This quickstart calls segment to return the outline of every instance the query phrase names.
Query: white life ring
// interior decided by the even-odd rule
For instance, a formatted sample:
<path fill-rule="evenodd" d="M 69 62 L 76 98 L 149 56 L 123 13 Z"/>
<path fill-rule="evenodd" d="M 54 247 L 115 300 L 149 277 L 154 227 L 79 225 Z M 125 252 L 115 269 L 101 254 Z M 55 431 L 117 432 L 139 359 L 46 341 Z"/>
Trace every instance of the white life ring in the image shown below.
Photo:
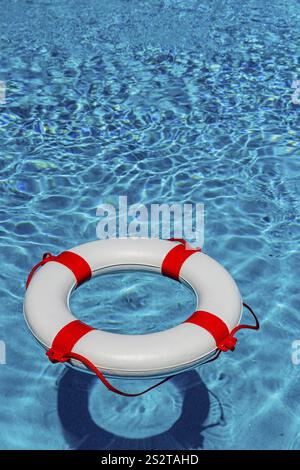
<path fill-rule="evenodd" d="M 71 267 L 69 261 L 64 261 L 63 254 L 68 253 L 72 261 L 79 259 L 90 271 L 91 277 L 123 270 L 140 270 L 161 273 L 177 277 L 166 270 L 166 260 L 175 261 L 178 279 L 191 287 L 197 296 L 197 317 L 195 322 L 192 318 L 167 330 L 151 334 L 137 335 L 116 334 L 90 328 L 74 343 L 73 352 L 86 358 L 105 375 L 123 377 L 150 377 L 167 376 L 197 366 L 214 355 L 218 348 L 223 348 L 218 343 L 214 329 L 207 328 L 204 314 L 208 314 L 208 324 L 211 318 L 217 322 L 216 329 L 220 326 L 230 332 L 239 324 L 243 306 L 239 289 L 230 274 L 217 262 L 202 252 L 187 249 L 181 242 L 155 239 L 118 239 L 98 240 L 72 248 L 58 257 L 47 258 L 33 269 L 42 265 L 32 278 L 25 295 L 24 306 L 25 319 L 32 333 L 41 345 L 47 350 L 52 347 L 59 333 L 71 323 L 76 324 L 76 319 L 69 309 L 69 296 L 77 284 L 75 271 L 83 267 Z M 86 365 L 72 357 L 70 361 L 72 365 L 85 369 Z M 200 324 L 204 317 L 204 325 Z"/>

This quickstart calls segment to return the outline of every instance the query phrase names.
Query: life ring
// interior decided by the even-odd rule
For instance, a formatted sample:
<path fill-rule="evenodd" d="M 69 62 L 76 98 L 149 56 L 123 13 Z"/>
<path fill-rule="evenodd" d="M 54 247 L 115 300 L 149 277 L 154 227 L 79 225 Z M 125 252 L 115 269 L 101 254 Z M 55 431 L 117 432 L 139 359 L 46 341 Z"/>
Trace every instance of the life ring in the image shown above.
<path fill-rule="evenodd" d="M 239 325 L 243 308 L 242 298 L 236 283 L 226 269 L 213 259 L 199 250 L 191 249 L 183 240 L 137 239 L 128 238 L 99 240 L 77 246 L 56 256 L 46 253 L 43 258 L 31 271 L 27 281 L 27 288 L 24 303 L 24 315 L 28 326 L 37 341 L 46 349 L 49 359 L 53 362 L 68 362 L 81 369 L 90 369 L 103 379 L 103 375 L 121 377 L 162 377 L 177 373 L 199 365 L 210 360 L 222 350 L 234 349 L 236 339 L 233 335 L 239 328 L 246 327 L 258 329 L 258 320 L 256 326 Z M 140 270 L 163 274 L 186 284 L 192 288 L 197 298 L 197 310 L 181 324 L 167 330 L 143 335 L 130 335 L 116 334 L 95 329 L 76 319 L 71 312 L 69 306 L 69 297 L 73 290 L 92 277 L 123 270 Z"/>

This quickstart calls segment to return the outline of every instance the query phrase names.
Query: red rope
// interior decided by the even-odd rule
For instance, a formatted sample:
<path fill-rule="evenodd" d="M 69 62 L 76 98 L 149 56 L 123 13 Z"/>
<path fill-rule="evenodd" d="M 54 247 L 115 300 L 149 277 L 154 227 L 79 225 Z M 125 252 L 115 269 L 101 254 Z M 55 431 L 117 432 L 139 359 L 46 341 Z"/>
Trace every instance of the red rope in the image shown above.
<path fill-rule="evenodd" d="M 237 340 L 238 339 L 234 337 L 234 334 L 238 331 L 242 329 L 246 329 L 259 330 L 260 326 L 259 321 L 252 308 L 245 303 L 243 303 L 243 306 L 248 309 L 248 310 L 253 316 L 255 320 L 255 325 L 239 324 L 241 325 L 236 326 L 224 340 L 218 343 L 218 347 L 221 351 L 225 352 L 229 350 L 230 350 L 234 351 Z"/>
<path fill-rule="evenodd" d="M 28 276 L 26 283 L 26 289 L 27 289 L 31 281 L 34 274 L 38 268 L 44 265 L 48 262 L 51 261 L 55 261 L 57 257 L 48 252 L 46 253 L 44 253 L 41 261 L 34 266 L 31 270 Z"/>
<path fill-rule="evenodd" d="M 161 385 L 169 380 L 175 376 L 173 375 L 165 378 L 159 382 L 151 386 L 145 390 L 137 393 L 130 393 L 124 392 L 115 387 L 107 380 L 99 369 L 90 361 L 85 357 L 81 355 L 76 353 L 71 352 L 65 355 L 62 362 L 66 361 L 70 359 L 74 359 L 78 360 L 84 364 L 89 369 L 96 374 L 96 375 L 101 381 L 105 386 L 109 390 L 119 395 L 127 397 L 135 397 L 140 396 L 148 392 Z"/>
<path fill-rule="evenodd" d="M 243 306 L 248 309 L 249 312 L 251 313 L 255 320 L 256 324 L 254 325 L 250 325 L 242 324 L 237 326 L 231 331 L 231 335 L 233 335 L 238 331 L 241 329 L 248 329 L 259 330 L 260 328 L 260 324 L 258 319 L 252 308 L 247 304 L 243 302 Z"/>

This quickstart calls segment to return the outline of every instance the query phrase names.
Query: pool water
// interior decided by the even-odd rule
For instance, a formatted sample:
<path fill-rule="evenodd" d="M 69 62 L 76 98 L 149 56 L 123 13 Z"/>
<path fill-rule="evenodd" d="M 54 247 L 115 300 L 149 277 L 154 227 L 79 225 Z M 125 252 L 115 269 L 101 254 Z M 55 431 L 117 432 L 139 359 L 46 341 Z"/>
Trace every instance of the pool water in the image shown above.
<path fill-rule="evenodd" d="M 300 13 L 298 1 L 215 0 L 208 2 L 193 0 L 86 0 L 18 0 L 0 2 L 1 82 L 5 84 L 6 96 L 0 105 L 1 273 L 1 296 L 0 339 L 6 345 L 6 364 L 0 364 L 0 449 L 300 449 L 299 404 L 300 367 L 292 363 L 292 342 L 300 338 L 299 323 L 299 169 L 300 106 L 292 102 L 292 81 L 300 79 Z M 236 351 L 223 354 L 218 361 L 183 374 L 143 397 L 128 399 L 111 394 L 91 375 L 49 363 L 24 324 L 22 305 L 27 274 L 45 251 L 55 253 L 96 238 L 96 208 L 101 202 L 115 203 L 119 195 L 128 195 L 128 203 L 199 202 L 205 205 L 205 251 L 225 266 L 234 277 L 245 300 L 256 310 L 261 322 L 261 332 L 241 331 Z M 78 317 L 106 330 L 120 332 L 152 332 L 176 325 L 193 311 L 195 299 L 188 289 L 168 279 L 145 274 L 127 273 L 98 278 L 78 289 L 70 303 Z M 149 387 L 149 381 L 113 381 L 128 392 Z"/>

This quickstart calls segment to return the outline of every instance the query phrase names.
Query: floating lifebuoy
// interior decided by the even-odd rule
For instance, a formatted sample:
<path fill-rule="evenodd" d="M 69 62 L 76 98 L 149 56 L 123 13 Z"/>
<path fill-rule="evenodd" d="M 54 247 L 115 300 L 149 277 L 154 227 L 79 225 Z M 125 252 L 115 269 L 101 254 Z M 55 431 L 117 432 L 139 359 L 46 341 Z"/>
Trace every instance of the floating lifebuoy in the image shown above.
<path fill-rule="evenodd" d="M 243 305 L 239 289 L 230 274 L 217 262 L 199 250 L 189 248 L 183 240 L 135 239 L 118 239 L 98 240 L 75 247 L 56 256 L 46 253 L 41 261 L 32 270 L 27 281 L 27 288 L 24 303 L 24 314 L 29 328 L 37 340 L 47 351 L 47 355 L 52 362 L 69 362 L 74 366 L 84 369 L 88 368 L 98 375 L 108 388 L 123 394 L 112 387 L 103 375 L 122 377 L 161 377 L 180 372 L 210 360 L 221 351 L 233 350 L 236 342 L 233 334 L 242 327 L 258 329 L 258 320 L 255 326 L 239 325 L 242 313 Z M 93 328 L 76 319 L 69 309 L 69 296 L 74 289 L 92 277 L 123 270 L 139 270 L 160 273 L 185 283 L 193 289 L 197 298 L 197 310 L 181 324 L 167 330 L 143 335 L 127 335 L 110 333 Z"/>

